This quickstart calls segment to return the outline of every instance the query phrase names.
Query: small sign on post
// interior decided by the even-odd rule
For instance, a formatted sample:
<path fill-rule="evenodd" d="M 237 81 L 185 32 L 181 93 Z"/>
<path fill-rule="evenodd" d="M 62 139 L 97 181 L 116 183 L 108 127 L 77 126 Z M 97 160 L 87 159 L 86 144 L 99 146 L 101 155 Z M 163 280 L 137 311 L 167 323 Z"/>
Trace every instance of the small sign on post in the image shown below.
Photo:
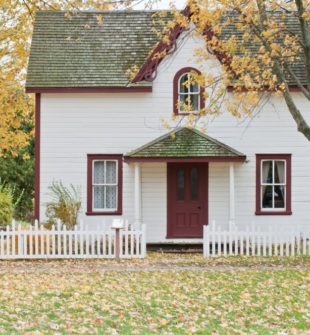
<path fill-rule="evenodd" d="M 124 228 L 124 221 L 121 219 L 114 219 L 112 222 L 112 229 L 115 229 L 115 256 L 118 261 L 119 261 L 120 257 L 120 230 Z"/>

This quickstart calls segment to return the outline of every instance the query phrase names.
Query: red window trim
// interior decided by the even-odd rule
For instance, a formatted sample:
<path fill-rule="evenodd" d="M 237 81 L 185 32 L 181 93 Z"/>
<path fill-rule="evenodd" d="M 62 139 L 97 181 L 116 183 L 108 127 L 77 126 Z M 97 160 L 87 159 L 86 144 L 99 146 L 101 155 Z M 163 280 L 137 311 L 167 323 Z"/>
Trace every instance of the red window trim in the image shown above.
<path fill-rule="evenodd" d="M 122 175 L 123 169 L 123 154 L 88 154 L 87 157 L 87 210 L 86 215 L 91 215 L 95 216 L 102 215 L 122 215 L 122 201 L 123 179 Z M 93 160 L 100 160 L 100 159 L 104 160 L 105 159 L 112 159 L 118 161 L 118 201 L 117 210 L 112 212 L 108 211 L 93 211 L 93 197 L 92 186 L 93 164 Z"/>
<path fill-rule="evenodd" d="M 256 215 L 292 215 L 291 196 L 291 191 L 292 187 L 291 182 L 292 177 L 291 164 L 291 154 L 256 154 L 256 211 Z M 283 211 L 276 211 L 270 210 L 271 211 L 261 210 L 261 161 L 266 159 L 273 159 L 286 160 L 286 209 Z"/>
<path fill-rule="evenodd" d="M 187 115 L 190 113 L 179 113 L 178 108 L 178 85 L 179 79 L 183 74 L 191 72 L 195 72 L 201 75 L 200 71 L 192 67 L 186 67 L 181 69 L 175 74 L 173 82 L 173 113 L 176 115 Z M 200 89 L 200 110 L 204 108 L 205 107 L 205 103 L 204 94 L 205 90 L 202 86 Z"/>
<path fill-rule="evenodd" d="M 34 219 L 39 220 L 40 220 L 40 150 L 41 128 L 41 94 L 36 92 L 35 97 L 35 168 L 34 193 Z"/>

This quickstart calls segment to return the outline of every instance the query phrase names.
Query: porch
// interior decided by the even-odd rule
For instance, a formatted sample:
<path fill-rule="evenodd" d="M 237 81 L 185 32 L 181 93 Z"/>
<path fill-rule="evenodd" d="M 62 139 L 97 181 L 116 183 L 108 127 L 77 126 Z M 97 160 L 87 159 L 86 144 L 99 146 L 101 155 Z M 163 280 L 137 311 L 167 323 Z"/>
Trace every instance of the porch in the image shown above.
<path fill-rule="evenodd" d="M 224 209 L 218 208 L 219 212 L 229 210 L 224 220 L 231 223 L 235 222 L 236 203 L 235 192 L 235 169 L 245 162 L 246 156 L 234 149 L 194 129 L 179 128 L 125 155 L 124 160 L 133 171 L 134 187 L 134 223 L 138 227 L 146 223 L 147 231 L 147 243 L 175 244 L 203 244 L 203 226 L 208 225 L 210 219 L 212 220 L 212 205 L 210 211 L 210 202 L 211 206 L 218 196 L 212 191 L 217 187 L 216 182 L 223 185 L 227 205 L 223 203 Z"/>

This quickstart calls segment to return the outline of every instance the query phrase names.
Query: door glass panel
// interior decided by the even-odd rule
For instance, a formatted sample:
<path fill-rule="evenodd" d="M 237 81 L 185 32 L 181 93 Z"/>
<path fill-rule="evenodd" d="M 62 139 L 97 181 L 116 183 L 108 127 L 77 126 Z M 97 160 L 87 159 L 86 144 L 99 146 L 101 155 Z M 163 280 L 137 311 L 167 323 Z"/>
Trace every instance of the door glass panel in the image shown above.
<path fill-rule="evenodd" d="M 183 168 L 179 168 L 177 171 L 177 200 L 184 200 L 185 181 L 185 172 Z"/>
<path fill-rule="evenodd" d="M 197 167 L 193 167 L 195 168 L 191 168 L 190 176 L 191 192 L 191 200 L 197 200 L 198 198 L 198 171 Z"/>

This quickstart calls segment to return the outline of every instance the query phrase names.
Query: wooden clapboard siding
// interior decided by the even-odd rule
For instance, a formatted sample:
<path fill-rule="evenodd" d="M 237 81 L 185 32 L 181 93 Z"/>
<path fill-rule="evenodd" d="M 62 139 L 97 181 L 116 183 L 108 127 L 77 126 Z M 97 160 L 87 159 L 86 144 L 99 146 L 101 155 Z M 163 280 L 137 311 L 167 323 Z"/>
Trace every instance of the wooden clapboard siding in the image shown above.
<path fill-rule="evenodd" d="M 153 91 L 146 93 L 112 93 L 89 93 L 73 94 L 41 93 L 41 179 L 40 184 L 41 206 L 41 220 L 44 219 L 45 203 L 49 200 L 48 187 L 53 180 L 61 180 L 66 184 L 82 185 L 82 216 L 85 222 L 91 224 L 105 221 L 107 225 L 114 217 L 85 217 L 86 203 L 87 153 L 119 154 L 128 152 L 146 143 L 167 132 L 161 125 L 160 117 L 170 121 L 172 113 L 173 76 L 181 68 L 190 66 L 203 70 L 216 71 L 210 66 L 216 62 L 212 57 L 203 69 L 194 61 L 193 50 L 203 46 L 203 41 L 196 37 L 180 40 L 177 52 L 167 58 L 160 64 L 157 77 L 153 83 Z M 279 98 L 273 98 L 253 120 L 237 120 L 226 113 L 216 118 L 207 118 L 208 134 L 247 155 L 247 163 L 236 165 L 235 173 L 236 197 L 236 221 L 241 225 L 246 225 L 253 220 L 263 225 L 268 225 L 271 221 L 278 224 L 309 223 L 310 191 L 310 146 L 308 141 L 296 131 L 296 126 L 286 107 L 284 101 Z M 255 153 L 292 153 L 292 215 L 285 217 L 255 216 Z M 162 163 L 143 164 L 142 173 L 142 219 L 147 225 L 147 237 L 149 242 L 165 242 L 166 230 L 166 165 Z M 210 177 L 209 200 L 210 221 L 214 219 L 219 223 L 228 225 L 229 185 L 228 165 L 224 163 L 210 163 Z M 124 163 L 123 172 L 123 216 L 133 222 L 134 200 L 134 175 L 133 166 Z M 297 91 L 293 96 L 302 110 L 309 111 L 309 104 Z"/>

